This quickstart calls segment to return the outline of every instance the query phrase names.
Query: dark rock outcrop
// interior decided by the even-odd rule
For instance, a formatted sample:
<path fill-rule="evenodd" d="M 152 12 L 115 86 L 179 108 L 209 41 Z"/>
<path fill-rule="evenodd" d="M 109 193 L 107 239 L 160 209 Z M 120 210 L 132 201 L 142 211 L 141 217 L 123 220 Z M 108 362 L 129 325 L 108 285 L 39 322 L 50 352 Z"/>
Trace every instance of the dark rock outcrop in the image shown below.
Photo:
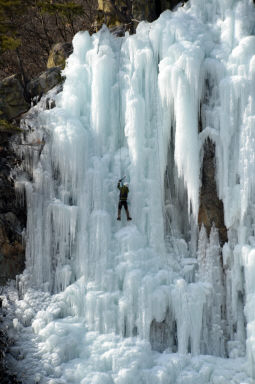
<path fill-rule="evenodd" d="M 12 173 L 13 169 L 18 165 L 19 160 L 12 147 L 12 142 L 15 132 L 0 132 L 0 284 L 4 284 L 9 279 L 15 279 L 16 275 L 23 271 L 25 262 L 25 251 L 24 246 L 22 243 L 22 232 L 26 225 L 26 207 L 20 205 L 15 192 L 14 179 L 13 181 Z"/>
<path fill-rule="evenodd" d="M 187 3 L 187 0 L 154 0 L 150 1 L 144 0 L 134 0 L 128 4 L 128 3 L 121 0 L 98 0 L 97 16 L 94 24 L 95 30 L 99 30 L 104 23 L 111 29 L 119 36 L 123 36 L 126 30 L 133 34 L 138 23 L 138 22 L 144 20 L 151 22 L 158 18 L 162 12 L 168 9 L 172 10 L 179 4 Z M 124 31 L 121 35 L 121 27 Z"/>
<path fill-rule="evenodd" d="M 19 75 L 13 75 L 4 79 L 0 83 L 0 119 L 12 120 L 12 119 L 16 118 L 28 110 L 30 106 L 26 100 L 25 101 L 24 91 Z"/>
<path fill-rule="evenodd" d="M 27 85 L 25 91 L 18 75 L 14 75 L 7 78 L 0 82 L 0 285 L 5 284 L 8 279 L 15 279 L 15 276 L 23 272 L 25 265 L 25 248 L 22 242 L 22 234 L 23 230 L 26 226 L 26 208 L 25 203 L 21 205 L 15 191 L 14 170 L 19 164 L 20 160 L 18 155 L 14 150 L 13 141 L 18 142 L 21 131 L 19 124 L 20 115 L 27 111 L 31 105 L 25 99 L 24 94 L 32 99 L 39 98 L 62 81 L 60 66 L 48 69 L 37 78 L 30 81 Z M 61 45 L 67 47 L 70 49 L 70 44 L 66 43 Z"/>
<path fill-rule="evenodd" d="M 167 349 L 171 349 L 172 353 L 177 351 L 177 332 L 176 323 L 167 310 L 166 316 L 164 320 L 158 323 L 154 318 L 152 321 L 150 327 L 150 341 L 152 350 L 157 351 L 161 353 Z"/>
<path fill-rule="evenodd" d="M 204 225 L 209 236 L 212 226 L 215 225 L 219 232 L 219 236 L 220 244 L 223 245 L 228 240 L 227 235 L 227 229 L 224 222 L 224 209 L 222 200 L 218 198 L 216 182 L 215 177 L 215 146 L 213 142 L 209 139 L 205 142 L 204 149 L 204 155 L 202 173 L 202 184 L 200 192 L 200 204 L 198 220 L 199 226 Z"/>
<path fill-rule="evenodd" d="M 173 10 L 177 5 L 181 3 L 182 4 L 186 2 L 188 0 L 157 0 L 149 1 L 149 2 L 145 0 L 134 0 L 133 3 L 133 17 L 138 20 L 142 20 L 153 21 L 159 17 L 162 12 L 168 9 Z"/>
<path fill-rule="evenodd" d="M 61 83 L 62 79 L 61 74 L 61 68 L 59 67 L 52 67 L 44 72 L 38 77 L 30 81 L 27 85 L 27 92 L 30 96 L 32 98 L 39 96 L 40 97 L 44 94 L 46 93 L 60 83 Z"/>

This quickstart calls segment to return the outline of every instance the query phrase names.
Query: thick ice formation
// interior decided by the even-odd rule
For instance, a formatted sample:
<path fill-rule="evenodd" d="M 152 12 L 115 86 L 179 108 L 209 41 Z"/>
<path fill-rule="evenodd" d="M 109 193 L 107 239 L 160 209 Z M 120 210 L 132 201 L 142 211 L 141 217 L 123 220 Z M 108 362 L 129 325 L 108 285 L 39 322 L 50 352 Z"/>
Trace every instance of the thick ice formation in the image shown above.
<path fill-rule="evenodd" d="M 26 273 L 20 278 L 19 289 L 26 295 L 17 304 L 14 328 L 19 332 L 32 321 L 32 329 L 27 327 L 22 346 L 28 345 L 24 364 L 28 382 L 36 372 L 41 372 L 36 382 L 97 384 L 160 383 L 252 383 L 244 372 L 242 356 L 247 352 L 249 374 L 255 376 L 255 261 L 254 209 L 255 141 L 255 12 L 252 0 L 192 0 L 175 12 L 165 11 L 155 23 L 139 23 L 136 35 L 116 38 L 105 28 L 91 37 L 87 32 L 78 32 L 73 41 L 74 50 L 64 71 L 66 78 L 63 90 L 57 97 L 55 108 L 39 113 L 38 121 L 28 119 L 23 123 L 37 130 L 27 132 L 26 142 L 45 141 L 42 152 L 26 153 L 33 180 L 25 183 L 28 211 Z M 223 200 L 225 220 L 229 240 L 221 251 L 216 228 L 212 229 L 209 240 L 203 227 L 198 237 L 197 221 L 199 206 L 200 172 L 203 156 L 203 144 L 209 137 L 216 145 L 216 174 L 219 198 Z M 130 184 L 130 210 L 134 221 L 127 223 L 122 211 L 122 223 L 116 221 L 117 181 L 125 174 Z M 40 363 L 27 367 L 35 355 L 40 357 Z M 220 356 L 216 357 L 191 357 L 202 354 Z M 32 346 L 26 341 L 33 331 Z M 228 356 L 235 360 L 219 359 Z M 46 291 L 56 294 L 51 297 Z"/>

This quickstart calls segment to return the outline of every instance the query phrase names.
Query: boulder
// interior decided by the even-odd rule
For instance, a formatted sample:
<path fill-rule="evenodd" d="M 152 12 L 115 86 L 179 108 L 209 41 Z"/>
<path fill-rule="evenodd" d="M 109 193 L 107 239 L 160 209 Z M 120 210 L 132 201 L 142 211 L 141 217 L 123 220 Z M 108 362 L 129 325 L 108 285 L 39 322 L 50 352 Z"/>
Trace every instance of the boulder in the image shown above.
<path fill-rule="evenodd" d="M 27 92 L 30 96 L 32 98 L 39 96 L 46 93 L 51 89 L 57 85 L 62 82 L 61 72 L 61 68 L 59 67 L 53 67 L 40 74 L 40 76 L 30 81 L 27 85 Z"/>
<path fill-rule="evenodd" d="M 50 52 L 47 64 L 47 68 L 60 67 L 63 69 L 65 66 L 65 62 L 66 60 L 72 52 L 73 48 L 71 43 L 66 42 L 64 43 L 58 43 L 53 46 Z"/>
<path fill-rule="evenodd" d="M 0 81 L 0 119 L 12 120 L 28 110 L 30 108 L 30 104 L 25 100 L 23 87 L 22 87 L 20 79 L 18 75 L 13 75 Z"/>

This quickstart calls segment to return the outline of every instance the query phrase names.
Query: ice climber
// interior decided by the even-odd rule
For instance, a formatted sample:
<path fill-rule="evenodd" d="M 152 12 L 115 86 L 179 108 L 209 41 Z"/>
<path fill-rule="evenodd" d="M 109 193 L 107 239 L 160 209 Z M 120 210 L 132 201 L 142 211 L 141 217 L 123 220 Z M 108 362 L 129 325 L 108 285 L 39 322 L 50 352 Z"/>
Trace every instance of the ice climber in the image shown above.
<path fill-rule="evenodd" d="M 127 201 L 128 194 L 129 192 L 128 184 L 126 181 L 123 185 L 123 179 L 119 179 L 117 187 L 120 191 L 118 207 L 118 215 L 117 220 L 121 220 L 121 210 L 123 205 L 124 207 L 126 212 L 127 218 L 127 220 L 132 220 L 132 219 L 129 214 L 128 206 Z"/>

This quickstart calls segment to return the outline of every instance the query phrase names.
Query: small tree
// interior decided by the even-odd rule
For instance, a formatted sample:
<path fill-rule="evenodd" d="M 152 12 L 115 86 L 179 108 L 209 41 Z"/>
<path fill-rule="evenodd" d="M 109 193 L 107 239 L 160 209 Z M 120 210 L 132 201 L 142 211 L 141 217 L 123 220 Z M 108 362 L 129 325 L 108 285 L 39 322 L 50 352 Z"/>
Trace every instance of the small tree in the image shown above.
<path fill-rule="evenodd" d="M 75 22 L 77 17 L 84 15 L 84 10 L 83 6 L 72 1 L 65 0 L 53 2 L 49 0 L 39 1 L 37 5 L 40 14 L 47 14 L 53 16 L 55 19 L 56 25 L 58 29 L 59 33 L 60 33 L 64 40 L 66 40 L 69 31 L 74 35 L 77 31 L 75 27 Z"/>
<path fill-rule="evenodd" d="M 16 49 L 20 43 L 20 42 L 16 37 L 16 30 L 15 25 L 12 24 L 11 21 L 14 10 L 16 7 L 19 8 L 20 2 L 20 0 L 14 0 L 10 1 L 0 0 L 0 48 L 1 52 L 5 51 L 8 49 Z"/>
<path fill-rule="evenodd" d="M 45 69 L 51 47 L 56 43 L 63 42 L 70 42 L 77 31 L 82 30 L 87 30 L 92 31 L 97 4 L 97 0 L 0 0 L 0 78 L 18 71 L 26 78 L 25 71 L 28 77 L 33 77 Z"/>
<path fill-rule="evenodd" d="M 0 50 L 1 54 L 7 51 L 11 51 L 15 52 L 17 64 L 19 68 L 19 72 L 21 73 L 24 85 L 26 81 L 26 78 L 23 65 L 22 60 L 20 56 L 19 47 L 21 44 L 21 40 L 19 36 L 19 26 L 16 21 L 18 17 L 25 13 L 27 9 L 30 4 L 30 0 L 24 0 L 26 1 L 18 0 L 0 0 Z"/>

